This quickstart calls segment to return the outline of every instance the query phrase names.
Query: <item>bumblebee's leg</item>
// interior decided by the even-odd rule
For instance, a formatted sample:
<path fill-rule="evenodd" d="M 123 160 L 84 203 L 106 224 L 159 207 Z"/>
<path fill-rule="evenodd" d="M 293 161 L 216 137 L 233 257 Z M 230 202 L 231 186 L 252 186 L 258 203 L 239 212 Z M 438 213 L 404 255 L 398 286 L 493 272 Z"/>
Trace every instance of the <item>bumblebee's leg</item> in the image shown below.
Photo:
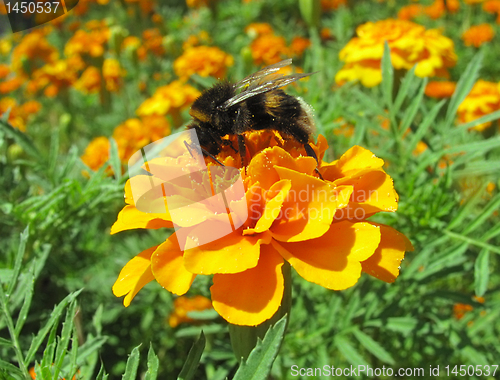
<path fill-rule="evenodd" d="M 246 160 L 246 147 L 244 137 L 244 135 L 239 134 L 237 135 L 238 139 L 238 146 L 241 162 L 242 166 L 244 167 L 247 165 Z"/>
<path fill-rule="evenodd" d="M 231 147 L 234 151 L 236 153 L 239 151 L 233 147 L 235 146 L 233 146 L 231 140 L 225 139 L 222 140 L 222 145 Z"/>
<path fill-rule="evenodd" d="M 312 148 L 309 144 L 310 143 L 305 143 L 304 146 L 305 149 L 307 154 L 309 157 L 313 157 L 316 161 L 318 165 L 319 163 L 319 162 L 316 154 Z M 324 179 L 318 169 L 318 167 L 316 167 L 315 170 L 315 172 L 319 175 L 320 179 L 324 180 Z"/>
<path fill-rule="evenodd" d="M 224 166 L 226 166 L 222 163 L 215 157 L 207 151 L 207 150 L 200 146 L 200 148 L 204 156 L 207 156 L 211 158 L 219 164 L 219 165 Z M 194 159 L 191 149 L 196 151 L 196 148 L 194 147 L 186 141 L 184 141 L 184 143 L 190 154 Z"/>

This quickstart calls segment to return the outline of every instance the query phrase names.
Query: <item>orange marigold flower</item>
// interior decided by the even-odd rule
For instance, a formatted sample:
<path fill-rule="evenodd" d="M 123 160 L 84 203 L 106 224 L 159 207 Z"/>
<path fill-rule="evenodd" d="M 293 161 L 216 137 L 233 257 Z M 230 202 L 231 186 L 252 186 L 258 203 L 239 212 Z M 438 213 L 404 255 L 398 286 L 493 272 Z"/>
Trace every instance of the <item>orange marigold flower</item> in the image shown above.
<path fill-rule="evenodd" d="M 192 323 L 197 321 L 189 317 L 188 313 L 194 311 L 201 311 L 213 308 L 212 306 L 211 300 L 201 295 L 197 295 L 196 297 L 190 298 L 183 296 L 179 297 L 174 300 L 174 309 L 168 318 L 169 325 L 173 328 L 177 327 L 180 323 Z"/>
<path fill-rule="evenodd" d="M 34 380 L 36 379 L 36 377 L 35 368 L 33 367 L 32 366 L 29 370 L 30 377 Z M 73 376 L 72 380 L 76 380 L 76 376 Z M 62 380 L 65 380 L 65 378 L 62 378 Z"/>
<path fill-rule="evenodd" d="M 113 133 L 113 137 L 117 144 L 119 156 L 122 163 L 126 163 L 131 156 L 139 149 L 151 142 L 148 133 L 140 119 L 133 118 L 127 120 L 115 128 Z"/>
<path fill-rule="evenodd" d="M 53 63 L 47 64 L 33 74 L 33 81 L 36 85 L 37 89 L 45 88 L 45 95 L 51 97 L 56 96 L 60 90 L 70 88 L 76 81 L 78 76 L 77 71 L 83 66 L 83 62 L 77 57 L 64 60 L 59 60 Z"/>
<path fill-rule="evenodd" d="M 428 16 L 433 19 L 437 19 L 441 17 L 445 14 L 445 7 L 444 0 L 435 0 L 434 3 L 429 6 L 425 7 L 424 8 L 424 13 Z"/>
<path fill-rule="evenodd" d="M 290 49 L 292 54 L 296 56 L 300 57 L 304 52 L 311 44 L 310 40 L 306 38 L 302 37 L 294 37 L 291 44 Z"/>
<path fill-rule="evenodd" d="M 88 66 L 85 70 L 74 86 L 76 89 L 86 94 L 99 93 L 101 86 L 101 73 L 98 68 L 93 66 Z"/>
<path fill-rule="evenodd" d="M 176 112 L 189 106 L 201 94 L 198 90 L 191 86 L 187 85 L 180 81 L 174 81 L 168 85 L 157 88 L 153 96 L 145 100 L 139 107 L 136 112 L 138 116 L 155 115 L 165 115 L 172 112 Z"/>
<path fill-rule="evenodd" d="M 483 3 L 483 10 L 489 13 L 495 14 L 496 13 L 497 14 L 496 23 L 500 25 L 500 0 L 488 0 Z"/>
<path fill-rule="evenodd" d="M 251 38 L 255 38 L 259 36 L 268 34 L 272 34 L 274 33 L 272 27 L 269 23 L 250 23 L 245 29 L 245 33 L 247 33 Z"/>
<path fill-rule="evenodd" d="M 144 130 L 147 134 L 150 142 L 156 141 L 170 134 L 171 129 L 169 121 L 163 116 L 157 115 L 147 115 L 140 118 L 144 126 Z"/>
<path fill-rule="evenodd" d="M 444 98 L 448 98 L 452 96 L 455 90 L 456 86 L 456 82 L 446 81 L 430 81 L 427 85 L 425 89 L 425 94 L 430 97 L 441 99 Z"/>
<path fill-rule="evenodd" d="M 126 3 L 132 4 L 134 3 L 140 6 L 142 12 L 147 15 L 151 13 L 152 12 L 155 5 L 155 1 L 153 0 L 125 0 Z"/>
<path fill-rule="evenodd" d="M 186 0 L 186 4 L 189 8 L 193 8 L 208 7 L 210 4 L 215 2 L 217 0 Z"/>
<path fill-rule="evenodd" d="M 45 64 L 55 62 L 58 58 L 58 53 L 55 47 L 49 44 L 45 37 L 47 33 L 47 29 L 35 29 L 24 36 L 20 42 L 14 49 L 12 52 L 12 69 L 22 76 L 29 76 L 38 68 Z"/>
<path fill-rule="evenodd" d="M 110 37 L 110 31 L 105 25 L 96 26 L 98 25 L 90 25 L 92 30 L 90 32 L 80 29 L 69 39 L 65 46 L 65 53 L 67 56 L 78 55 L 88 55 L 92 57 L 99 57 L 103 55 L 105 51 L 106 45 Z"/>
<path fill-rule="evenodd" d="M 453 311 L 455 319 L 459 320 L 463 318 L 465 315 L 467 313 L 473 310 L 473 306 L 468 304 L 456 303 L 453 307 Z"/>
<path fill-rule="evenodd" d="M 424 152 L 428 149 L 428 145 L 422 141 L 419 141 L 417 144 L 417 145 L 413 152 L 412 152 L 414 156 L 418 156 Z"/>
<path fill-rule="evenodd" d="M 452 13 L 456 13 L 460 8 L 460 2 L 457 0 L 446 0 L 446 6 L 449 12 Z"/>
<path fill-rule="evenodd" d="M 306 154 L 304 146 L 292 140 L 284 140 L 277 132 L 265 130 L 246 133 L 247 155 L 251 158 L 247 167 L 241 168 L 239 154 L 226 144 L 216 158 L 228 167 L 232 166 L 241 177 L 244 193 L 230 202 L 232 231 L 216 240 L 200 245 L 199 241 L 207 231 L 219 233 L 226 229 L 228 215 L 214 203 L 195 203 L 213 194 L 210 176 L 204 173 L 195 181 L 176 181 L 179 205 L 190 207 L 169 207 L 162 212 L 144 213 L 135 202 L 151 189 L 151 183 L 158 185 L 165 182 L 153 173 L 159 168 L 171 178 L 186 175 L 193 169 L 192 156 L 184 150 L 178 157 L 164 157 L 149 160 L 146 167 L 153 176 L 137 176 L 130 179 L 125 186 L 125 200 L 127 204 L 112 227 L 111 233 L 137 228 L 176 227 L 176 232 L 164 242 L 139 254 L 124 267 L 113 287 L 115 296 L 125 296 L 124 303 L 126 307 L 143 286 L 154 279 L 173 294 L 184 295 L 197 275 L 213 275 L 213 285 L 210 289 L 213 307 L 227 321 L 236 325 L 258 325 L 274 315 L 282 302 L 284 287 L 282 270 L 285 260 L 305 279 L 332 290 L 341 290 L 354 286 L 363 272 L 392 283 L 399 274 L 399 267 L 405 251 L 414 249 L 409 240 L 391 227 L 367 221 L 367 217 L 382 211 L 396 212 L 398 198 L 391 179 L 382 168 L 384 162 L 369 151 L 359 146 L 353 147 L 338 160 L 328 163 L 321 161 L 327 146 L 326 139 L 320 136 L 316 145 L 311 144 L 319 160 L 319 170 L 324 180 L 315 175 L 317 162 Z M 212 173 L 223 168 L 205 159 Z M 153 197 L 155 199 L 164 204 L 162 192 Z M 237 144 L 236 136 L 227 136 L 233 144 Z M 193 192 L 192 185 L 204 194 Z"/>
<path fill-rule="evenodd" d="M 260 65 L 264 64 L 269 65 L 276 63 L 282 60 L 284 57 L 289 55 L 289 50 L 283 37 L 276 36 L 272 34 L 265 34 L 258 37 L 251 43 L 251 47 L 252 57 L 256 65 Z"/>
<path fill-rule="evenodd" d="M 186 79 L 192 75 L 197 74 L 204 77 L 211 76 L 217 78 L 221 78 L 225 77 L 227 68 L 233 65 L 234 61 L 233 57 L 217 47 L 201 46 L 196 46 L 188 49 L 179 57 L 174 62 L 174 72 L 182 79 Z"/>
<path fill-rule="evenodd" d="M 190 35 L 187 39 L 187 40 L 183 42 L 183 50 L 186 50 L 192 47 L 197 46 L 201 44 L 204 44 L 211 43 L 211 39 L 207 31 L 202 31 L 196 35 Z"/>
<path fill-rule="evenodd" d="M 398 19 L 407 20 L 412 20 L 417 17 L 423 14 L 424 12 L 424 8 L 422 5 L 418 4 L 411 4 L 401 8 L 398 12 Z"/>
<path fill-rule="evenodd" d="M 6 64 L 0 64 L 0 79 L 3 79 L 7 77 L 10 73 L 10 66 Z"/>
<path fill-rule="evenodd" d="M 346 63 L 336 76 L 336 81 L 339 85 L 352 80 L 360 80 L 364 86 L 371 87 L 379 84 L 382 78 L 380 65 L 384 49 L 384 42 L 387 41 L 391 50 L 391 61 L 395 69 L 409 70 L 416 64 L 416 76 L 423 77 L 442 76 L 446 77 L 449 75 L 447 69 L 455 65 L 457 58 L 452 40 L 442 35 L 437 29 L 427 30 L 422 26 L 409 21 L 389 19 L 376 22 L 369 22 L 358 27 L 357 32 L 358 37 L 353 38 L 339 53 L 340 59 Z"/>
<path fill-rule="evenodd" d="M 474 85 L 471 91 L 459 106 L 457 111 L 458 113 L 458 119 L 460 123 L 468 123 L 480 117 L 484 116 L 500 109 L 500 92 L 498 87 L 498 83 L 495 83 L 482 80 L 478 80 Z M 475 126 L 473 129 L 481 131 L 491 126 L 492 122 L 487 122 Z"/>
<path fill-rule="evenodd" d="M 338 9 L 340 6 L 346 6 L 347 2 L 347 0 L 321 0 L 321 7 L 323 11 L 327 11 L 334 10 Z"/>
<path fill-rule="evenodd" d="M 104 79 L 106 84 L 106 89 L 111 92 L 116 92 L 121 87 L 122 81 L 122 77 L 126 76 L 126 71 L 122 69 L 119 62 L 115 59 L 108 58 L 104 60 L 103 66 L 102 70 Z"/>
<path fill-rule="evenodd" d="M 0 94 L 6 94 L 14 91 L 21 87 L 24 82 L 24 80 L 19 77 L 12 77 L 14 78 L 7 79 L 0 82 Z"/>
<path fill-rule="evenodd" d="M 100 136 L 92 140 L 86 148 L 83 155 L 82 154 L 81 159 L 91 170 L 96 171 L 106 163 L 109 159 L 110 143 L 107 137 Z"/>
<path fill-rule="evenodd" d="M 145 50 L 150 52 L 157 56 L 163 56 L 165 53 L 165 49 L 163 45 L 163 36 L 158 28 L 151 28 L 153 29 L 148 29 L 144 31 L 142 35 L 143 37 L 144 46 Z M 141 56 L 140 52 L 138 51 L 139 56 Z"/>
<path fill-rule="evenodd" d="M 473 46 L 477 48 L 483 44 L 492 40 L 494 36 L 494 31 L 490 24 L 485 23 L 471 27 L 462 34 L 462 39 L 466 46 Z"/>
<path fill-rule="evenodd" d="M 8 97 L 2 97 L 0 100 L 0 115 L 2 115 L 10 109 L 9 117 L 8 121 L 15 127 L 22 131 L 26 131 L 26 126 L 27 122 L 31 116 L 39 112 L 41 108 L 41 104 L 36 101 L 29 101 L 19 106 L 15 99 Z"/>

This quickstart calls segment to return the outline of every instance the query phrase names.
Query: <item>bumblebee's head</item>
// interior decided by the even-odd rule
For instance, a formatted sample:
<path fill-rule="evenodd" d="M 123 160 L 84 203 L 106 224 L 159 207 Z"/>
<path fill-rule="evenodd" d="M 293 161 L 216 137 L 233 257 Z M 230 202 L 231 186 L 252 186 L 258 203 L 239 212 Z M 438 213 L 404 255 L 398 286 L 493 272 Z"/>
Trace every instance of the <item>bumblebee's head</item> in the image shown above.
<path fill-rule="evenodd" d="M 227 82 L 223 82 L 215 85 L 211 88 L 206 90 L 196 99 L 192 105 L 189 114 L 196 120 L 202 123 L 210 123 L 214 120 L 214 116 L 218 111 L 218 107 L 234 95 L 234 88 Z"/>

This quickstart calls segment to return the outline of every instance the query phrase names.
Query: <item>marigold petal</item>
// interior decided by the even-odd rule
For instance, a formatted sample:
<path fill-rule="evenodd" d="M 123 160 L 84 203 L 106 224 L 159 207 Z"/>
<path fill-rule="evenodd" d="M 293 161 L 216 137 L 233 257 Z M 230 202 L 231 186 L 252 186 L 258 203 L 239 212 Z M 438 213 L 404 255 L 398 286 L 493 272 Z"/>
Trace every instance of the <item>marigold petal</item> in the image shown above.
<path fill-rule="evenodd" d="M 329 229 L 336 211 L 339 206 L 338 198 L 338 194 L 335 188 L 326 182 L 314 177 L 285 168 L 281 167 L 275 167 L 281 178 L 290 180 L 292 185 L 286 201 L 281 209 L 281 216 L 273 225 L 271 229 L 273 237 L 281 241 L 293 242 L 317 238 L 322 235 Z M 344 190 L 351 191 L 349 188 Z"/>
<path fill-rule="evenodd" d="M 380 230 L 377 226 L 364 222 L 354 223 L 347 221 L 332 224 L 328 232 L 319 238 L 302 242 L 290 243 L 278 242 L 273 240 L 272 244 L 285 259 L 294 267 L 298 274 L 308 281 L 312 282 L 333 290 L 342 290 L 355 285 L 361 274 L 361 262 L 373 255 L 380 241 Z"/>
<path fill-rule="evenodd" d="M 379 279 L 389 283 L 393 283 L 399 274 L 399 270 L 400 264 L 404 257 L 406 251 L 413 251 L 414 249 L 412 244 L 406 236 L 391 227 L 384 225 L 372 223 L 374 225 L 380 227 L 381 238 L 380 243 L 373 255 L 361 263 L 363 272 L 367 273 Z"/>
<path fill-rule="evenodd" d="M 262 245 L 260 257 L 257 266 L 237 274 L 215 274 L 213 278 L 213 285 L 211 289 L 213 307 L 221 316 L 231 324 L 255 326 L 260 324 L 274 315 L 280 306 L 284 289 L 284 282 L 282 271 L 283 259 L 271 245 Z"/>
<path fill-rule="evenodd" d="M 179 295 L 185 294 L 189 289 L 196 275 L 186 270 L 183 261 L 183 253 L 179 248 L 176 233 L 174 233 L 164 242 L 158 246 L 151 258 L 151 266 L 153 274 L 160 285 L 172 293 Z"/>
<path fill-rule="evenodd" d="M 111 234 L 113 234 L 126 230 L 141 228 L 153 229 L 166 228 L 172 228 L 173 224 L 170 220 L 166 219 L 168 214 L 161 214 L 145 213 L 138 210 L 134 205 L 126 205 L 119 213 L 116 221 L 111 228 Z"/>
<path fill-rule="evenodd" d="M 287 152 L 279 147 L 274 147 L 265 149 L 253 157 L 247 169 L 247 176 L 252 179 L 252 184 L 259 181 L 261 188 L 268 189 L 275 183 L 281 179 L 275 169 L 276 165 L 289 168 L 295 168 L 296 166 L 295 159 Z"/>
<path fill-rule="evenodd" d="M 184 254 L 184 265 L 189 272 L 200 274 L 229 273 L 238 273 L 254 267 L 258 264 L 261 244 L 268 244 L 272 237 L 268 234 L 261 234 L 254 236 L 242 236 L 242 227 L 224 237 L 198 247 L 186 250 Z M 214 229 L 214 226 L 209 227 Z"/>
<path fill-rule="evenodd" d="M 151 254 L 157 249 L 157 245 L 144 251 L 129 261 L 122 269 L 117 279 L 112 288 L 113 294 L 118 297 L 126 295 L 123 301 L 124 306 L 128 307 L 135 296 L 145 285 L 154 279 L 151 269 Z"/>
<path fill-rule="evenodd" d="M 269 191 L 266 195 L 273 196 L 266 203 L 263 214 L 259 220 L 258 220 L 254 229 L 252 229 L 254 233 L 260 233 L 266 231 L 270 228 L 272 224 L 278 216 L 281 210 L 283 204 L 291 187 L 291 181 L 286 179 L 277 182 L 271 187 Z"/>

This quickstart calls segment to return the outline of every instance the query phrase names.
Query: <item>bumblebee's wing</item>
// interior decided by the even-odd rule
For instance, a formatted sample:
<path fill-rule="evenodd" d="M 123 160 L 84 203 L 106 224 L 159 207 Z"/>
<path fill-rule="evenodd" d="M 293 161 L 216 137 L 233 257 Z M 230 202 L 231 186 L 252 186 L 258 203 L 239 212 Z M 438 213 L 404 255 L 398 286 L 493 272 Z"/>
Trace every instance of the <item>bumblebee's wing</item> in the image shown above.
<path fill-rule="evenodd" d="M 266 67 L 250 75 L 238 82 L 233 85 L 234 89 L 239 89 L 251 83 L 258 82 L 263 78 L 270 74 L 275 73 L 283 67 L 290 65 L 292 63 L 292 59 L 287 59 Z"/>
<path fill-rule="evenodd" d="M 225 110 L 254 96 L 268 92 L 291 83 L 305 77 L 312 75 L 313 73 L 304 73 L 300 74 L 283 75 L 279 74 L 267 74 L 255 82 L 249 83 L 247 88 L 245 90 L 229 99 L 220 106 L 220 109 Z"/>

